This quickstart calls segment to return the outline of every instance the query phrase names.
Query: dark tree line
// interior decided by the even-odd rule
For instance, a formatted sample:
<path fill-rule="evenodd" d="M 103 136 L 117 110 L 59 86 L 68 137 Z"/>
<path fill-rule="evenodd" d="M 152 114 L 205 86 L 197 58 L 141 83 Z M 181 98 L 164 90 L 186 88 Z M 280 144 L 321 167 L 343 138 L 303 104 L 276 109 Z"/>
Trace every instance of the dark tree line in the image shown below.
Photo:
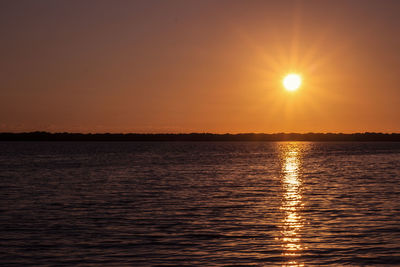
<path fill-rule="evenodd" d="M 284 133 L 268 134 L 254 133 L 232 134 L 193 133 L 183 134 L 142 134 L 134 133 L 122 134 L 100 133 L 93 134 L 71 133 L 28 132 L 24 133 L 8 133 L 4 132 L 0 134 L 0 141 L 400 141 L 400 134 L 398 133 L 355 133 L 351 134 L 335 133 L 308 133 L 304 134 L 296 133 Z"/>

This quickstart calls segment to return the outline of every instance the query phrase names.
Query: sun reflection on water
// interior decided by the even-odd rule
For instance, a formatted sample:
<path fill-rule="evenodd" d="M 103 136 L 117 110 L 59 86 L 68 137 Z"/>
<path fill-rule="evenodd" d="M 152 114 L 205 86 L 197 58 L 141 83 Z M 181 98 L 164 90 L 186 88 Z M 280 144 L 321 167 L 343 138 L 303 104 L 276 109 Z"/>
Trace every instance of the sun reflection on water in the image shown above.
<path fill-rule="evenodd" d="M 303 206 L 301 189 L 302 185 L 302 180 L 300 176 L 301 159 L 305 144 L 303 143 L 292 143 L 282 143 L 281 152 L 282 150 L 282 181 L 283 195 L 280 209 L 283 211 L 283 218 L 281 224 L 281 240 L 283 251 L 283 256 L 288 258 L 288 262 L 283 266 L 304 266 L 303 264 L 298 262 L 297 260 L 302 254 L 303 248 L 301 237 L 301 231 L 304 225 L 304 219 L 301 215 L 301 210 Z"/>

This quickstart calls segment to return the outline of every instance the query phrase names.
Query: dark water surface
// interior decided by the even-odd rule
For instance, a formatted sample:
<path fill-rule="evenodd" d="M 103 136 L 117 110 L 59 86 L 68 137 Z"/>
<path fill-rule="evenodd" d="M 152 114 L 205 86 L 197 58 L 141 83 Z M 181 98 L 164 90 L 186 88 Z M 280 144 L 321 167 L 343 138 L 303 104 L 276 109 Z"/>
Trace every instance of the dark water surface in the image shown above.
<path fill-rule="evenodd" d="M 297 142 L 263 143 L 252 142 L 190 143 L 75 143 L 71 142 L 57 143 L 44 142 L 18 143 L 2 142 L 0 146 L 0 265 L 43 266 L 77 265 L 85 266 L 212 265 L 306 266 L 313 265 L 400 265 L 400 143 L 309 143 Z"/>

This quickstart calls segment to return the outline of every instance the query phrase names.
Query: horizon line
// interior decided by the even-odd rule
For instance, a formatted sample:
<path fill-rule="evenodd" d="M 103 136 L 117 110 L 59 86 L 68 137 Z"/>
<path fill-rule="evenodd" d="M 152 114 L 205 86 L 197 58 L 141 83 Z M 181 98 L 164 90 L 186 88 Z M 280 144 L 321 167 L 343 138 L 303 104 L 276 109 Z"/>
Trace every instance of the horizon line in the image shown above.
<path fill-rule="evenodd" d="M 387 135 L 396 134 L 400 134 L 400 132 L 377 132 L 373 131 L 357 132 L 269 132 L 271 133 L 263 132 L 240 132 L 236 133 L 226 132 L 223 133 L 219 132 L 206 132 L 208 131 L 201 132 L 197 131 L 191 132 L 86 132 L 52 131 L 47 131 L 35 130 L 33 131 L 0 131 L 0 134 L 36 134 L 40 133 L 45 134 L 69 134 L 92 135 L 99 135 L 103 134 L 118 135 L 127 135 L 131 134 L 140 135 L 189 135 L 194 134 L 225 135 L 276 135 L 280 135 L 284 134 L 286 135 L 295 134 L 299 135 L 316 134 L 330 134 L 343 135 L 366 134 L 380 134 Z"/>
<path fill-rule="evenodd" d="M 278 133 L 273 134 L 257 133 L 225 134 L 201 133 L 154 133 L 150 134 L 142 133 L 85 133 L 70 133 L 66 132 L 62 133 L 38 132 L 26 132 L 24 133 L 0 133 L 0 141 L 274 141 L 361 141 L 389 141 L 400 142 L 400 133 L 378 133 L 370 132 L 346 134 L 344 133 Z"/>

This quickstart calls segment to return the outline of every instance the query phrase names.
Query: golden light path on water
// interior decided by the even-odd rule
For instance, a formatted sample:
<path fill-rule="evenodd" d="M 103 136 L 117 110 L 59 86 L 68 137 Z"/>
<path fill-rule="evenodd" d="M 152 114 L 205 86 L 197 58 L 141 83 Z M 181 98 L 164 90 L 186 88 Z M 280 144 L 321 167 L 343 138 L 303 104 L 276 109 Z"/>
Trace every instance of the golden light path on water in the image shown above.
<path fill-rule="evenodd" d="M 300 212 L 303 207 L 301 187 L 302 187 L 302 180 L 300 175 L 300 171 L 302 154 L 307 144 L 294 142 L 292 143 L 282 143 L 281 151 L 282 159 L 282 183 L 283 195 L 280 209 L 283 213 L 283 218 L 281 224 L 281 239 L 284 257 L 288 258 L 288 262 L 283 266 L 304 266 L 303 264 L 298 262 L 296 259 L 300 257 L 304 248 L 302 245 L 301 235 L 301 231 L 304 225 L 304 217 L 303 219 Z"/>

